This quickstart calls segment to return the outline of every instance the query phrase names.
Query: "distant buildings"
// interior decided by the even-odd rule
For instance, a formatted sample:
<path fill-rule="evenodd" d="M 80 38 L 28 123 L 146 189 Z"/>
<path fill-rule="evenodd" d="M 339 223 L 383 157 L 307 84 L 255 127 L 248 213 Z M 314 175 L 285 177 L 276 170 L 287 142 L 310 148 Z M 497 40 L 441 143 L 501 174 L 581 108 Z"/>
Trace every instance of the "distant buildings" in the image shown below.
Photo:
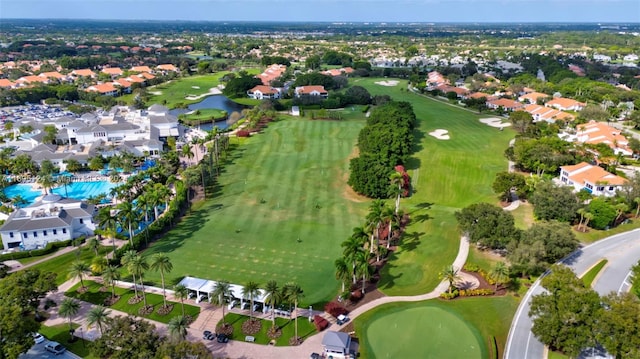
<path fill-rule="evenodd" d="M 296 97 L 298 98 L 306 96 L 318 96 L 324 98 L 328 98 L 328 93 L 324 88 L 324 86 L 299 86 L 301 87 L 296 87 L 294 92 Z"/>

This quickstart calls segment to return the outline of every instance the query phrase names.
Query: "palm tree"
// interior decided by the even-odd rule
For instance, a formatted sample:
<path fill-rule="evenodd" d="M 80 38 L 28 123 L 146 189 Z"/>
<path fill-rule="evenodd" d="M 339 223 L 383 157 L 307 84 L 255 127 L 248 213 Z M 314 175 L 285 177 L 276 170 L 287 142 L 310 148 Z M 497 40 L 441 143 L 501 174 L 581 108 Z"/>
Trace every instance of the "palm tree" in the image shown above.
<path fill-rule="evenodd" d="M 342 286 L 341 287 L 341 293 L 345 292 L 345 282 L 349 281 L 352 274 L 347 260 L 345 257 L 341 257 L 337 259 L 336 258 L 335 262 L 336 271 L 335 275 L 336 279 L 340 281 Z"/>
<path fill-rule="evenodd" d="M 60 177 L 59 175 L 56 181 L 57 184 L 64 187 L 65 191 L 65 197 L 68 197 L 68 187 L 71 183 L 71 177 L 65 175 L 61 175 Z"/>
<path fill-rule="evenodd" d="M 108 236 L 112 238 L 113 252 L 115 253 L 116 248 L 115 241 L 116 234 L 116 230 L 118 223 L 118 219 L 116 215 L 112 215 L 111 208 L 109 207 L 103 207 L 98 211 L 97 218 L 99 227 L 108 234 Z"/>
<path fill-rule="evenodd" d="M 104 284 L 111 286 L 112 292 L 112 298 L 116 298 L 115 289 L 115 282 L 120 279 L 120 271 L 114 266 L 107 266 L 102 273 L 102 277 Z"/>
<path fill-rule="evenodd" d="M 186 340 L 187 334 L 187 329 L 189 326 L 189 322 L 185 316 L 181 315 L 172 318 L 169 322 L 167 326 L 171 337 L 178 341 L 182 341 Z"/>
<path fill-rule="evenodd" d="M 639 218 L 638 217 L 640 213 L 640 197 L 635 197 L 633 201 L 637 205 L 636 210 L 635 218 Z"/>
<path fill-rule="evenodd" d="M 165 206 L 164 212 L 165 211 L 167 211 L 169 207 L 168 202 L 171 197 L 171 191 L 168 187 L 164 186 L 160 183 L 155 183 L 153 189 L 154 187 L 154 193 L 156 194 L 158 202 L 164 202 Z M 154 208 L 156 218 L 156 220 L 158 216 L 157 209 L 157 204 Z"/>
<path fill-rule="evenodd" d="M 242 294 L 244 299 L 250 299 L 250 320 L 254 319 L 253 318 L 253 309 L 255 297 L 259 297 L 263 292 L 259 289 L 259 283 L 252 281 L 248 281 L 245 285 L 242 290 Z"/>
<path fill-rule="evenodd" d="M 390 176 L 390 185 L 389 194 L 396 197 L 395 202 L 395 213 L 398 214 L 400 203 L 400 199 L 403 193 L 404 178 L 400 172 L 394 171 Z"/>
<path fill-rule="evenodd" d="M 361 276 L 362 280 L 362 287 L 361 291 L 363 295 L 365 292 L 366 280 L 371 277 L 372 272 L 372 268 L 369 263 L 369 259 L 372 254 L 365 252 L 367 251 L 362 251 L 357 254 L 356 259 L 356 272 L 357 276 Z"/>
<path fill-rule="evenodd" d="M 45 195 L 49 194 L 49 190 L 57 183 L 51 175 L 41 175 L 43 176 L 39 176 L 37 182 L 42 186 L 45 191 Z"/>
<path fill-rule="evenodd" d="M 231 287 L 229 282 L 225 280 L 222 280 L 215 283 L 213 294 L 215 303 L 221 306 L 223 315 L 223 325 L 226 325 L 225 321 L 225 311 L 226 297 L 231 297 L 232 295 Z"/>
<path fill-rule="evenodd" d="M 453 283 L 461 278 L 458 275 L 458 270 L 457 270 L 452 266 L 448 266 L 443 269 L 439 274 L 439 279 L 448 281 L 449 285 L 448 291 L 450 295 L 453 287 Z"/>
<path fill-rule="evenodd" d="M 105 307 L 99 305 L 90 309 L 87 315 L 87 327 L 90 328 L 95 324 L 98 328 L 101 336 L 103 332 L 103 325 L 105 325 L 110 313 Z"/>
<path fill-rule="evenodd" d="M 498 285 L 501 284 L 506 283 L 509 277 L 509 269 L 505 264 L 504 262 L 498 262 L 492 270 L 490 274 L 490 276 L 495 282 L 495 290 L 499 289 L 498 288 Z"/>
<path fill-rule="evenodd" d="M 290 283 L 285 284 L 284 289 L 284 296 L 289 302 L 293 302 L 293 308 L 294 312 L 293 316 L 295 320 L 295 339 L 298 340 L 298 301 L 304 297 L 304 293 L 302 289 L 297 283 L 290 282 Z"/>
<path fill-rule="evenodd" d="M 112 170 L 109 175 L 109 178 L 110 182 L 115 183 L 121 182 L 122 180 L 122 179 L 118 172 L 114 170 Z"/>
<path fill-rule="evenodd" d="M 12 202 L 14 206 L 19 208 L 27 204 L 28 202 L 25 198 L 20 195 L 17 195 L 13 197 Z"/>
<path fill-rule="evenodd" d="M 104 270 L 108 265 L 108 263 L 107 258 L 101 256 L 97 256 L 92 259 L 90 266 L 89 266 L 92 273 L 99 274 L 97 273 L 102 273 Z"/>
<path fill-rule="evenodd" d="M 92 237 L 87 240 L 87 247 L 94 251 L 95 256 L 98 256 L 98 250 L 100 246 L 100 242 L 96 237 Z"/>
<path fill-rule="evenodd" d="M 190 160 L 194 158 L 195 155 L 194 154 L 192 151 L 192 147 L 187 143 L 188 144 L 184 144 L 181 150 L 181 155 L 186 158 Z"/>
<path fill-rule="evenodd" d="M 142 194 L 136 198 L 136 209 L 142 212 L 144 216 L 144 221 L 145 223 L 149 223 L 149 217 L 148 219 L 149 212 L 149 208 L 150 210 L 152 200 L 151 199 L 149 193 L 144 193 Z"/>
<path fill-rule="evenodd" d="M 365 251 L 361 243 L 361 239 L 352 235 L 352 236 L 342 243 L 343 253 L 345 260 L 351 262 L 352 266 L 351 271 L 353 285 L 357 282 L 356 272 L 356 256 L 361 252 Z M 365 234 L 367 237 L 369 236 Z"/>
<path fill-rule="evenodd" d="M 625 203 L 619 203 L 614 206 L 615 210 L 616 208 L 617 213 L 615 218 L 613 222 L 615 224 L 618 220 L 629 208 L 627 204 Z"/>
<path fill-rule="evenodd" d="M 281 298 L 281 292 L 276 281 L 275 280 L 271 280 L 266 283 L 265 290 L 265 304 L 267 304 L 271 307 L 271 311 L 272 327 L 273 329 L 275 326 L 275 322 L 274 311 L 275 307 Z"/>
<path fill-rule="evenodd" d="M 126 202 L 126 201 L 117 205 L 118 213 L 117 212 L 118 219 L 121 224 L 126 224 L 128 227 L 129 245 L 130 243 L 131 248 L 134 248 L 133 243 L 134 230 L 133 229 L 134 225 L 138 227 L 138 222 L 139 214 L 136 210 L 131 202 Z"/>
<path fill-rule="evenodd" d="M 145 272 L 150 268 L 145 258 L 140 255 L 136 255 L 133 259 L 128 265 L 128 269 L 132 274 L 135 273 L 138 278 L 139 282 L 141 286 L 141 291 L 145 307 L 147 307 L 146 295 L 145 291 L 144 282 L 144 276 Z M 135 280 L 134 285 L 135 287 Z"/>
<path fill-rule="evenodd" d="M 64 318 L 68 318 L 69 328 L 70 333 L 73 330 L 72 325 L 71 318 L 77 314 L 80 309 L 80 302 L 77 301 L 71 298 L 64 298 L 62 301 L 58 311 L 58 314 Z"/>
<path fill-rule="evenodd" d="M 585 220 L 584 227 L 587 227 L 590 220 L 594 218 L 594 215 L 592 213 L 588 212 L 584 214 Z M 585 229 L 586 231 L 586 228 Z"/>
<path fill-rule="evenodd" d="M 188 291 L 187 287 L 181 284 L 179 284 L 174 287 L 174 296 L 181 301 L 182 316 L 185 316 L 184 309 L 184 301 L 188 296 Z"/>
<path fill-rule="evenodd" d="M 170 273 L 173 268 L 172 264 L 169 257 L 163 253 L 155 253 L 151 258 L 150 270 L 159 271 L 161 275 L 161 279 L 163 294 L 164 307 L 167 308 L 165 287 L 165 282 L 164 273 Z"/>
<path fill-rule="evenodd" d="M 136 272 L 132 270 L 133 266 L 133 264 L 131 264 L 135 262 L 137 256 L 137 252 L 134 250 L 130 250 L 126 252 L 125 253 L 121 259 L 121 264 L 125 267 L 126 267 L 129 272 L 132 276 L 133 278 L 135 297 L 138 297 L 136 279 Z"/>
<path fill-rule="evenodd" d="M 577 212 L 580 216 L 580 218 L 577 230 L 580 231 L 584 220 L 584 216 L 587 212 L 585 208 L 579 208 L 577 211 Z"/>
<path fill-rule="evenodd" d="M 69 277 L 72 279 L 78 278 L 80 280 L 81 284 L 81 288 L 85 288 L 83 281 L 84 276 L 85 276 L 91 273 L 90 268 L 86 263 L 79 261 L 75 261 L 72 265 L 69 273 Z"/>
<path fill-rule="evenodd" d="M 378 243 L 379 241 L 379 233 L 381 225 L 384 221 L 384 210 L 386 207 L 386 203 L 382 200 L 377 199 L 372 202 L 369 208 L 369 213 L 367 216 L 368 225 L 367 226 L 371 231 L 370 253 L 373 253 L 375 247 L 377 249 L 377 242 L 374 248 L 374 237 Z"/>

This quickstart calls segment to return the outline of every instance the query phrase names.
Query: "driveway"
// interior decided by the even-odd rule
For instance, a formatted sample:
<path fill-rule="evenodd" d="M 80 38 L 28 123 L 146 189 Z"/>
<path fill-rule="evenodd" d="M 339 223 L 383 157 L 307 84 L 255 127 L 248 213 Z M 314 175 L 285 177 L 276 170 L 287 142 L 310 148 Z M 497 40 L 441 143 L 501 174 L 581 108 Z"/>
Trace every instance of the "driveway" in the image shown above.
<path fill-rule="evenodd" d="M 53 358 L 60 359 L 80 359 L 80 357 L 74 354 L 67 350 L 63 353 L 59 355 L 56 355 L 45 350 L 44 346 L 49 341 L 45 341 L 39 344 L 35 344 L 28 352 L 19 356 L 19 359 L 49 359 L 47 358 L 55 359 Z"/>
<path fill-rule="evenodd" d="M 576 251 L 562 262 L 567 265 L 579 276 L 583 275 L 593 266 L 603 259 L 608 259 L 608 263 L 594 280 L 593 287 L 601 296 L 614 292 L 618 293 L 628 291 L 630 287 L 629 282 L 630 267 L 640 260 L 640 228 L 631 231 L 608 237 Z M 543 292 L 539 278 L 529 290 L 523 299 L 512 322 L 505 350 L 504 359 L 541 359 L 546 358 L 544 345 L 538 341 L 531 332 L 532 322 L 528 315 L 531 297 Z"/>

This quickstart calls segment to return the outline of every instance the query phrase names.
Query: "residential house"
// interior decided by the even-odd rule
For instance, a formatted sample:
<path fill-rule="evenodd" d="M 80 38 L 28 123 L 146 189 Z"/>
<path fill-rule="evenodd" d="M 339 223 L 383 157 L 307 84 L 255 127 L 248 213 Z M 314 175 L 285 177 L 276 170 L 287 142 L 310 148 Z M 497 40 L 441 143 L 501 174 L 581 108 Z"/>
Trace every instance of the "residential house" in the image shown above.
<path fill-rule="evenodd" d="M 615 195 L 617 190 L 621 189 L 628 180 L 608 172 L 601 167 L 584 162 L 575 165 L 561 166 L 560 182 L 566 185 L 571 186 L 577 191 L 585 190 L 596 196 L 602 196 L 611 197 Z"/>
<path fill-rule="evenodd" d="M 295 97 L 312 96 L 320 96 L 324 98 L 328 98 L 328 93 L 324 88 L 324 86 L 301 86 L 295 88 Z"/>
<path fill-rule="evenodd" d="M 0 88 L 13 88 L 17 85 L 15 83 L 7 79 L 0 79 Z"/>
<path fill-rule="evenodd" d="M 86 77 L 95 78 L 96 76 L 95 72 L 89 69 L 76 69 L 78 70 L 73 70 L 71 73 L 72 76 L 79 77 Z"/>
<path fill-rule="evenodd" d="M 351 337 L 348 333 L 333 331 L 326 331 L 322 340 L 322 344 L 325 357 L 342 358 L 350 358 Z"/>
<path fill-rule="evenodd" d="M 593 144 L 598 144 L 603 143 L 612 148 L 615 154 L 621 154 L 626 156 L 630 156 L 634 153 L 629 147 L 629 142 L 619 129 L 609 126 L 605 123 L 593 121 L 576 126 L 576 133 L 575 137 L 577 142 Z"/>
<path fill-rule="evenodd" d="M 156 67 L 157 70 L 162 72 L 166 74 L 166 73 L 171 72 L 179 72 L 179 69 L 175 66 L 172 64 L 161 64 Z"/>
<path fill-rule="evenodd" d="M 247 91 L 248 96 L 253 99 L 275 99 L 280 98 L 280 93 L 281 95 L 280 89 L 269 86 L 263 85 L 259 85 Z"/>
<path fill-rule="evenodd" d="M 442 84 L 434 88 L 445 94 L 449 94 L 447 93 L 452 92 L 456 93 L 457 97 L 460 98 L 464 98 L 469 92 L 468 90 L 460 87 L 450 86 L 446 84 Z"/>
<path fill-rule="evenodd" d="M 50 79 L 34 75 L 28 75 L 30 76 L 25 76 L 20 78 L 16 80 L 16 83 L 20 85 L 36 84 L 38 83 L 43 84 L 47 84 L 51 82 Z"/>
<path fill-rule="evenodd" d="M 132 92 L 132 90 L 131 85 L 133 84 L 125 79 L 118 79 L 113 82 L 113 84 L 114 86 L 119 87 L 122 93 L 126 93 L 128 94 Z"/>
<path fill-rule="evenodd" d="M 261 79 L 263 85 L 269 86 L 273 80 L 278 78 L 285 72 L 287 67 L 284 65 L 277 64 L 273 64 L 267 68 L 264 72 L 254 77 Z"/>
<path fill-rule="evenodd" d="M 445 78 L 437 71 L 433 71 L 428 73 L 428 76 L 426 82 L 426 86 L 428 90 L 432 90 L 437 87 L 441 85 L 447 84 L 450 82 Z"/>
<path fill-rule="evenodd" d="M 121 68 L 117 67 L 109 67 L 101 69 L 101 72 L 110 75 L 112 79 L 118 78 L 119 77 L 123 75 L 123 71 Z"/>
<path fill-rule="evenodd" d="M 498 98 L 496 96 L 485 93 L 479 92 L 471 92 L 473 93 L 469 93 L 464 96 L 463 99 L 479 99 L 483 98 L 486 100 L 494 100 Z"/>
<path fill-rule="evenodd" d="M 552 123 L 558 120 L 568 121 L 572 121 L 576 118 L 571 114 L 548 107 L 535 104 L 527 104 L 523 110 L 531 114 L 535 122 L 542 121 L 546 121 Z"/>
<path fill-rule="evenodd" d="M 335 69 L 331 69 L 321 72 L 322 74 L 334 77 L 337 76 L 350 74 L 354 72 L 354 69 L 350 67 L 343 67 L 345 68 Z"/>
<path fill-rule="evenodd" d="M 100 84 L 89 86 L 86 91 L 89 92 L 96 92 L 100 94 L 100 95 L 109 96 L 114 96 L 114 97 L 118 95 L 118 89 L 112 84 L 114 83 L 102 83 L 104 84 Z"/>
<path fill-rule="evenodd" d="M 539 99 L 543 99 L 551 96 L 548 95 L 543 93 L 535 92 L 530 92 L 518 97 L 518 101 L 525 103 L 536 104 L 538 100 Z"/>
<path fill-rule="evenodd" d="M 561 111 L 581 111 L 587 104 L 572 99 L 559 97 L 555 97 L 545 103 L 545 106 L 555 108 Z"/>
<path fill-rule="evenodd" d="M 143 72 L 152 73 L 153 71 L 147 66 L 133 66 L 130 70 L 134 72 Z"/>
<path fill-rule="evenodd" d="M 94 214 L 94 206 L 85 202 L 67 198 L 54 194 L 44 195 L 41 200 L 27 207 L 18 209 L 11 214 L 0 229 L 0 233 L 4 249 L 19 248 L 27 250 L 46 246 L 47 243 L 68 240 L 80 237 L 93 235 L 95 228 L 92 218 Z"/>
<path fill-rule="evenodd" d="M 39 74 L 38 76 L 39 76 L 46 79 L 54 79 L 60 82 L 68 81 L 68 76 L 66 76 L 56 71 L 52 71 L 54 72 L 44 72 Z"/>
<path fill-rule="evenodd" d="M 524 108 L 523 104 L 513 100 L 505 98 L 498 98 L 500 99 L 491 100 L 486 102 L 487 108 L 493 109 L 497 109 L 501 108 L 508 112 L 520 110 Z"/>

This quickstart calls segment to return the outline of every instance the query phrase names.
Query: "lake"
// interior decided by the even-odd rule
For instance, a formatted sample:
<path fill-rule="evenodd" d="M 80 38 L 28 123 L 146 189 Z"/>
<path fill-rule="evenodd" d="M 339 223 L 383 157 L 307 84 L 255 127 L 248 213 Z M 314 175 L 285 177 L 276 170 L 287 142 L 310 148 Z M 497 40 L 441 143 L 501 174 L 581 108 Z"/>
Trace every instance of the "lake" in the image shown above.
<path fill-rule="evenodd" d="M 176 109 L 170 110 L 170 114 L 177 116 L 182 114 L 200 109 L 218 109 L 225 110 L 229 115 L 233 112 L 241 112 L 245 107 L 230 100 L 225 95 L 212 95 L 204 98 L 202 101 L 189 105 L 187 109 Z M 199 127 L 204 130 L 211 130 L 215 126 L 221 129 L 225 129 L 233 124 L 228 121 L 220 121 L 213 123 L 202 124 Z"/>

